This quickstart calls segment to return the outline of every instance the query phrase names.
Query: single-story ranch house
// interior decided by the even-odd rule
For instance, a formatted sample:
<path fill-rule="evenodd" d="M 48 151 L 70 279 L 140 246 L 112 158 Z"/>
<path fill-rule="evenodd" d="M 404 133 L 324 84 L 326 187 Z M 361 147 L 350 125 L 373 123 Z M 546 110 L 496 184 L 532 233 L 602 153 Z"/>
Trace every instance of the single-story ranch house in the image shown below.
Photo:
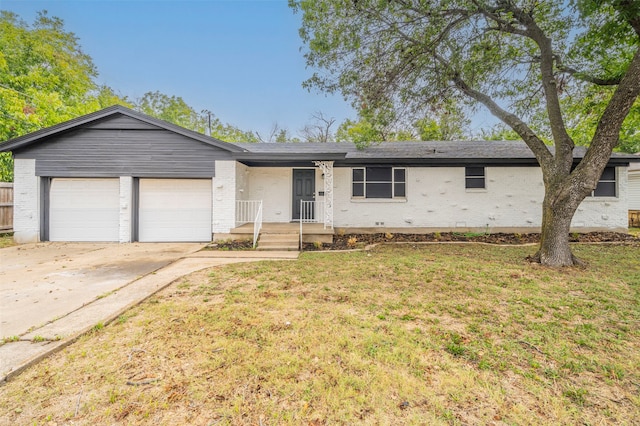
<path fill-rule="evenodd" d="M 312 242 L 332 237 L 334 230 L 349 232 L 425 232 L 444 231 L 535 232 L 540 230 L 544 189 L 540 169 L 530 151 L 522 142 L 496 142 L 492 141 L 380 143 L 361 150 L 348 143 L 288 143 L 230 144 L 116 105 L 3 143 L 0 151 L 12 151 L 15 159 L 14 238 L 19 243 L 43 241 L 112 241 L 116 242 L 207 241 L 229 237 L 248 227 L 259 232 L 259 224 L 305 222 L 304 238 Z M 571 225 L 575 231 L 608 230 L 625 231 L 628 223 L 628 165 L 640 160 L 639 156 L 614 154 L 594 191 L 580 206 Z M 585 149 L 575 149 L 577 163 Z"/>

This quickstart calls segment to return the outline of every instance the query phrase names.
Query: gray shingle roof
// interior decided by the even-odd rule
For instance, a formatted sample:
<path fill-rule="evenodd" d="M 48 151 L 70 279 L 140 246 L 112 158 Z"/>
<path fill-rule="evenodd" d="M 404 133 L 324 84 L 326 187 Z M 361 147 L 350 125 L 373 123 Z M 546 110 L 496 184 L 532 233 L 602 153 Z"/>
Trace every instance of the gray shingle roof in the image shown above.
<path fill-rule="evenodd" d="M 394 142 L 371 146 L 363 150 L 350 153 L 347 158 L 360 158 L 364 159 L 379 158 L 401 158 L 406 159 L 413 158 L 458 159 L 482 158 L 487 159 L 501 158 L 506 159 L 534 159 L 533 154 L 523 142 L 509 141 L 455 141 L 453 142 Z"/>
<path fill-rule="evenodd" d="M 237 144 L 247 152 L 237 154 L 235 158 L 257 160 L 261 158 L 275 160 L 295 157 L 322 160 L 324 155 L 349 161 L 388 160 L 419 160 L 423 161 L 456 160 L 516 160 L 535 161 L 534 155 L 523 141 L 432 141 L 430 142 L 384 142 L 371 145 L 363 149 L 357 149 L 355 145 L 350 143 L 275 143 Z M 640 161 L 639 155 L 613 153 L 612 159 L 623 160 Z M 576 147 L 573 154 L 576 159 L 581 158 L 587 150 L 583 147 Z M 554 147 L 548 147 L 552 152 Z"/>
<path fill-rule="evenodd" d="M 353 143 L 243 143 L 233 144 L 224 142 L 145 115 L 121 106 L 113 106 L 0 144 L 0 152 L 19 149 L 52 136 L 116 114 L 122 114 L 188 137 L 229 151 L 235 158 L 248 164 L 306 164 L 315 160 L 334 160 L 338 164 L 394 163 L 411 164 L 451 164 L 480 162 L 536 164 L 534 155 L 522 141 L 445 141 L 415 142 L 387 142 L 375 143 L 363 149 L 358 149 Z M 614 153 L 610 162 L 624 163 L 640 161 L 640 156 L 636 155 Z M 574 158 L 581 158 L 585 152 L 585 147 L 577 147 L 574 152 Z"/>

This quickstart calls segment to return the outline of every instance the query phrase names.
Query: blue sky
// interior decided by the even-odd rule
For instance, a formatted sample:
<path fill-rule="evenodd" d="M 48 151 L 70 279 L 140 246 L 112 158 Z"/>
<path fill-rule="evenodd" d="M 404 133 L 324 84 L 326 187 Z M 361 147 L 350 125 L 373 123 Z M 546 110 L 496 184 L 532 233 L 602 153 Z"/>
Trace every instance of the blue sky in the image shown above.
<path fill-rule="evenodd" d="M 339 95 L 332 96 L 303 89 L 301 83 L 314 72 L 306 68 L 298 32 L 300 17 L 292 13 L 285 0 L 20 0 L 0 0 L 0 9 L 12 11 L 28 22 L 32 23 L 37 12 L 46 9 L 50 14 L 64 20 L 66 30 L 76 34 L 84 51 L 92 57 L 99 71 L 98 83 L 110 86 L 120 94 L 132 98 L 141 97 L 145 92 L 157 90 L 166 94 L 180 96 L 198 111 L 208 108 L 222 120 L 246 130 L 255 130 L 266 135 L 275 122 L 295 133 L 311 120 L 311 114 L 319 111 L 340 121 L 357 116 L 348 103 Z"/>

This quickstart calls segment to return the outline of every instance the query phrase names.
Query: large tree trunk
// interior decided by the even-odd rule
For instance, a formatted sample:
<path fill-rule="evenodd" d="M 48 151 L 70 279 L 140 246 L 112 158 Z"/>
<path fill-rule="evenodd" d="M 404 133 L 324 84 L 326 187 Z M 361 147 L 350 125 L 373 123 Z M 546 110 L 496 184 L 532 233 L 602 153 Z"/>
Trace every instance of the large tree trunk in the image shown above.
<path fill-rule="evenodd" d="M 532 259 L 546 266 L 556 267 L 571 266 L 577 265 L 582 263 L 572 254 L 569 242 L 569 235 L 571 222 L 579 203 L 569 199 L 558 201 L 556 191 L 547 191 L 543 203 L 543 212 L 540 247 L 538 251 Z"/>

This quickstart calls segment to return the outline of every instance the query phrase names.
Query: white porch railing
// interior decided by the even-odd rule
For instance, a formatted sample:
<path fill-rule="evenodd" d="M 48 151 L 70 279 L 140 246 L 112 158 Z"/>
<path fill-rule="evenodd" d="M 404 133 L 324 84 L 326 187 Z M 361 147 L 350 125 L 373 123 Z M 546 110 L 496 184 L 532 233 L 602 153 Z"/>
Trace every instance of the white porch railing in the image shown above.
<path fill-rule="evenodd" d="M 240 226 L 249 223 L 254 223 L 259 209 L 261 209 L 262 204 L 262 200 L 236 200 L 236 226 Z"/>
<path fill-rule="evenodd" d="M 253 231 L 253 247 L 256 247 L 258 237 L 262 226 L 263 208 L 263 204 L 262 200 L 236 200 L 236 226 L 240 226 L 249 223 L 253 223 L 254 228 Z"/>
<path fill-rule="evenodd" d="M 256 247 L 258 238 L 261 230 L 263 217 L 263 209 L 262 202 L 260 202 L 254 223 L 253 245 L 254 250 Z"/>
<path fill-rule="evenodd" d="M 299 221 L 300 225 L 300 250 L 302 250 L 303 226 L 304 223 L 324 223 L 324 227 L 326 230 L 327 224 L 325 221 L 325 201 L 307 201 L 301 200 Z"/>

